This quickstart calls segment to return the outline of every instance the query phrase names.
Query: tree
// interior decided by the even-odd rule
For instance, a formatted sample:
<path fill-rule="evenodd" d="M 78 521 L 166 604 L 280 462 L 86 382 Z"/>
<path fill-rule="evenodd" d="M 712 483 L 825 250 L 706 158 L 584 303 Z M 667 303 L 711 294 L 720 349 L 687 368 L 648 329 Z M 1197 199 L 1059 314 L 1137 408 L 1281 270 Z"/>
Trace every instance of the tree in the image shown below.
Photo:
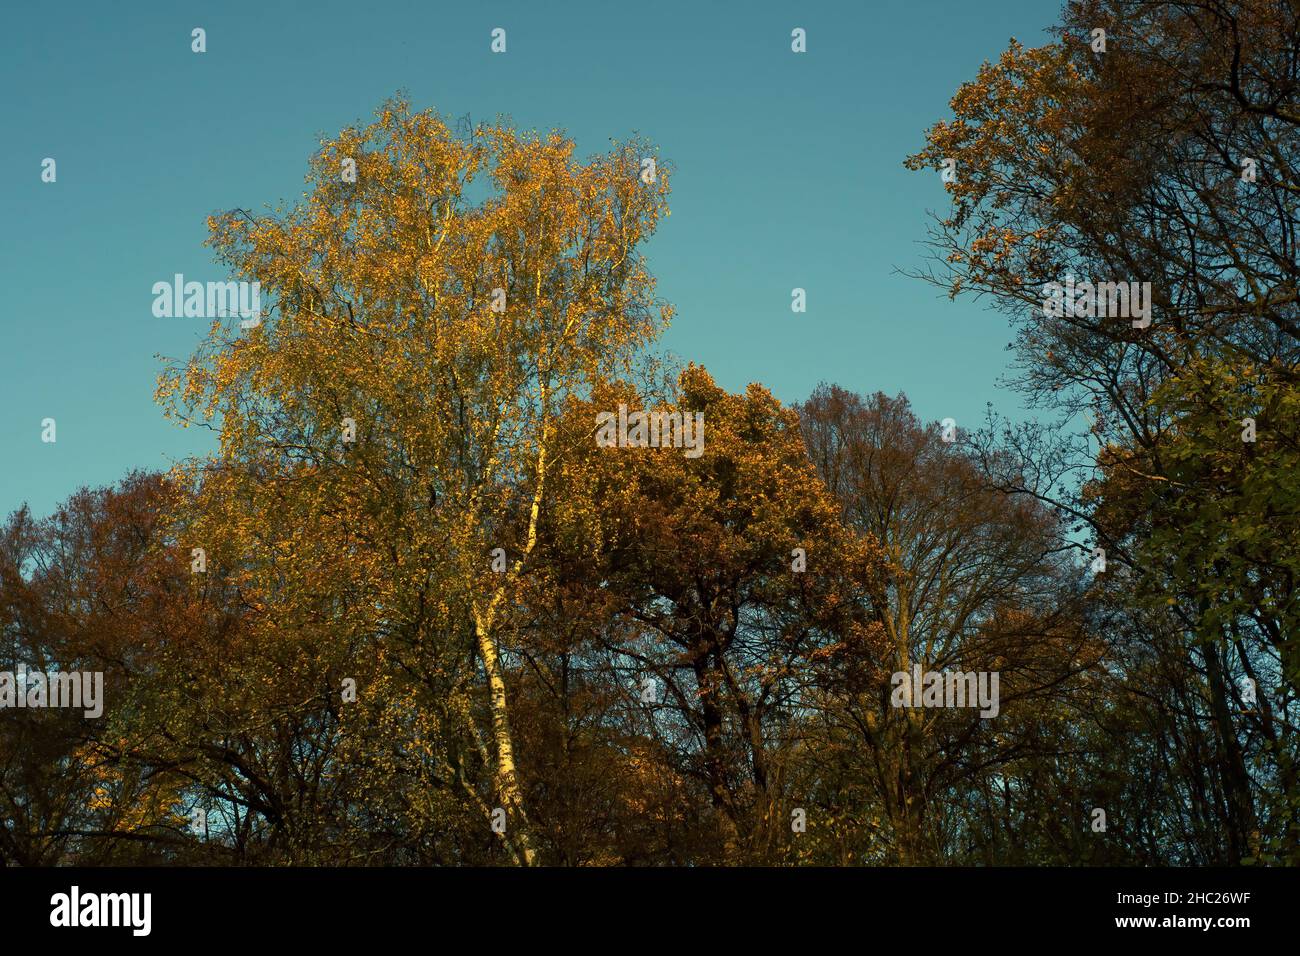
<path fill-rule="evenodd" d="M 702 785 L 714 824 L 711 859 L 735 863 L 792 859 L 790 815 L 805 797 L 793 786 L 816 660 L 845 653 L 879 660 L 880 627 L 870 600 L 871 581 L 882 573 L 879 551 L 870 537 L 847 533 L 806 455 L 796 416 L 757 384 L 736 396 L 718 387 L 704 369 L 692 366 L 683 371 L 672 393 L 657 399 L 615 382 L 597 389 L 589 401 L 572 401 L 561 428 L 566 448 L 544 557 L 557 576 L 544 582 L 548 594 L 576 591 L 577 603 L 596 610 L 590 633 L 616 686 L 624 689 L 623 719 L 638 730 L 639 745 L 667 759 L 674 774 Z M 594 434 L 602 414 L 615 415 L 622 405 L 629 417 L 644 411 L 665 420 L 699 420 L 701 448 L 657 447 L 598 447 Z"/>
<path fill-rule="evenodd" d="M 175 554 L 159 547 L 163 519 L 174 492 L 158 475 L 133 473 L 114 488 L 78 491 L 50 517 L 36 522 L 24 507 L 10 516 L 0 535 L 0 610 L 5 660 L 43 674 L 83 672 L 102 675 L 100 714 L 88 717 L 84 709 L 7 710 L 0 724 L 0 801 L 6 826 L 0 827 L 0 858 L 24 865 L 148 863 L 174 861 L 187 850 L 180 811 L 187 781 L 169 768 L 144 768 L 130 759 L 131 746 L 138 740 L 133 730 L 133 690 L 204 625 L 212 610 L 203 594 L 190 589 Z"/>
<path fill-rule="evenodd" d="M 1056 519 L 1038 503 L 1012 498 L 989 486 L 978 466 L 957 441 L 945 441 L 938 426 L 921 424 L 905 399 L 877 394 L 865 399 L 834 386 L 820 386 L 799 411 L 811 459 L 839 504 L 845 523 L 883 548 L 889 572 L 871 598 L 883 621 L 887 647 L 886 671 L 910 675 L 916 663 L 925 671 L 979 671 L 999 674 L 999 713 L 986 719 L 979 711 L 900 709 L 892 705 L 889 682 L 858 682 L 838 673 L 824 702 L 825 756 L 849 765 L 849 779 L 869 786 L 869 803 L 888 824 L 890 860 L 913 865 L 961 855 L 984 822 L 963 817 L 964 793 L 995 780 L 1010 787 L 1017 763 L 1032 755 L 1057 753 L 1056 726 L 1070 710 L 1069 699 L 1078 675 L 1096 665 L 1099 648 L 1084 624 L 1079 573 L 1058 553 Z"/>
<path fill-rule="evenodd" d="M 989 293 L 1016 321 L 1022 384 L 1038 403 L 1094 416 L 1085 441 L 1055 444 L 1049 464 L 1022 459 L 1002 472 L 1007 487 L 1051 501 L 1090 530 L 1112 569 L 1123 569 L 1134 599 L 1166 613 L 1204 669 L 1204 710 L 1217 739 L 1218 781 L 1232 810 L 1225 819 L 1228 863 L 1256 857 L 1260 850 L 1259 794 L 1278 782 L 1294 796 L 1294 722 L 1297 682 L 1292 576 L 1297 526 L 1287 456 L 1299 436 L 1283 411 L 1296 387 L 1300 340 L 1296 245 L 1300 76 L 1294 52 L 1300 27 L 1294 8 L 1267 0 L 1199 3 L 1092 0 L 1069 5 L 1056 42 L 1031 51 L 1015 43 L 951 101 L 955 119 L 930 128 L 925 149 L 907 161 L 915 169 L 955 159 L 961 175 L 948 186 L 954 205 L 932 234 L 941 262 L 928 276 L 951 289 Z M 1098 296 L 1098 285 L 1149 282 L 1146 316 L 1103 315 L 1122 301 L 1112 289 Z M 1293 815 L 1275 814 L 1264 834 L 1288 858 L 1297 852 Z M 1089 281 L 1074 310 L 1050 309 L 1048 284 Z M 1277 674 L 1260 685 L 1267 704 L 1244 708 L 1236 687 L 1251 675 Z M 1248 416 L 1267 434 L 1261 448 L 1240 439 Z M 1093 49 L 1096 29 L 1106 30 L 1106 49 Z M 1054 479 L 1074 475 L 1063 490 Z"/>
<path fill-rule="evenodd" d="M 220 423 L 221 452 L 192 477 L 202 491 L 189 534 L 254 594 L 264 636 L 320 615 L 319 594 L 339 601 L 328 622 L 332 635 L 380 634 L 391 647 L 435 660 L 447 694 L 424 705 L 462 723 L 456 741 L 438 741 L 442 779 L 460 781 L 461 793 L 490 821 L 500 807 L 510 819 L 502 838 L 516 859 L 527 864 L 535 855 L 518 777 L 508 681 L 514 598 L 534 551 L 551 469 L 556 419 L 568 396 L 583 394 L 599 375 L 624 367 L 672 313 L 653 299 L 654 281 L 636 250 L 667 212 L 668 166 L 642 180 L 643 143 L 627 143 L 584 164 L 573 159 L 574 144 L 559 133 L 526 136 L 501 123 L 456 133 L 432 111 L 414 112 L 401 99 L 382 106 L 374 123 L 324 142 L 309 171 L 310 192 L 303 203 L 274 217 L 237 212 L 212 219 L 212 242 L 237 275 L 257 282 L 272 301 L 266 321 L 240 337 L 218 320 L 203 348 L 160 381 L 159 396 L 182 422 Z M 467 746 L 491 778 L 485 790 L 463 774 Z M 355 183 L 340 173 L 348 159 L 356 163 Z"/>

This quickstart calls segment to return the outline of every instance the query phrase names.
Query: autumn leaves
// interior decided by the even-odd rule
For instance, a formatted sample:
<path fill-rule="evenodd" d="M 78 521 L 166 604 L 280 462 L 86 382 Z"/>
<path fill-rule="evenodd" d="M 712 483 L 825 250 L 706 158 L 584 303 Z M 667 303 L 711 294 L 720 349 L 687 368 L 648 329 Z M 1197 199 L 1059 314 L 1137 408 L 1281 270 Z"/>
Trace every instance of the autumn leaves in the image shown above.
<path fill-rule="evenodd" d="M 279 218 L 218 217 L 212 221 L 212 243 L 237 274 L 257 278 L 273 301 L 274 320 L 236 340 L 218 329 L 191 362 L 165 377 L 158 392 L 178 418 L 221 421 L 222 454 L 192 473 L 200 498 L 183 534 L 204 542 L 260 601 L 256 624 L 272 636 L 316 618 L 319 595 L 344 596 L 348 609 L 322 621 L 331 633 L 401 632 L 416 659 L 452 669 L 453 684 L 473 705 L 454 709 L 483 779 L 475 796 L 484 806 L 508 811 L 504 842 L 519 863 L 534 858 L 515 754 L 507 671 L 514 666 L 521 586 L 536 562 L 548 502 L 568 450 L 557 441 L 566 404 L 584 397 L 608 375 L 631 371 L 638 352 L 671 314 L 654 296 L 654 282 L 636 250 L 666 212 L 667 169 L 643 178 L 642 150 L 630 144 L 584 164 L 572 158 L 573 144 L 559 135 L 524 136 L 505 125 L 481 125 L 458 136 L 437 116 L 396 101 L 381 108 L 375 122 L 324 144 L 312 167 L 312 189 L 304 202 Z M 356 440 L 345 456 L 334 436 L 343 418 L 354 422 Z M 504 574 L 488 571 L 487 554 L 503 546 L 510 557 Z M 447 768 L 466 759 L 458 749 L 438 757 Z M 484 182 L 491 195 L 480 203 L 468 198 Z M 293 556 L 289 576 L 274 555 Z"/>

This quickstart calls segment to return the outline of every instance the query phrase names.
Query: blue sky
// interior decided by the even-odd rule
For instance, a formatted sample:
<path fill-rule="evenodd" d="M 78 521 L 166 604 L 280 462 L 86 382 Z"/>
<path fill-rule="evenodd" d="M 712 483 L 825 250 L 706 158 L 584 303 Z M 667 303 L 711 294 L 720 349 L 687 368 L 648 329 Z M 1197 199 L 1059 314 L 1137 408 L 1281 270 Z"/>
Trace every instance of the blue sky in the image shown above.
<path fill-rule="evenodd" d="M 43 515 L 80 486 L 112 483 L 133 467 L 158 468 L 207 448 L 208 436 L 167 423 L 152 398 L 161 355 L 180 357 L 192 352 L 208 322 L 153 317 L 151 286 L 178 273 L 202 281 L 225 276 L 203 244 L 208 213 L 237 206 L 254 209 L 298 196 L 318 137 L 361 119 L 399 89 L 452 117 L 509 115 L 520 128 L 565 128 L 585 155 L 638 132 L 676 166 L 670 217 L 646 250 L 661 293 L 678 311 L 663 346 L 703 365 L 729 390 L 759 380 L 786 402 L 802 400 L 820 380 L 862 391 L 906 392 L 924 418 L 974 423 L 988 402 L 1019 418 L 1019 398 L 996 385 L 1008 362 L 1006 320 L 972 300 L 949 301 L 932 287 L 897 273 L 920 264 L 928 210 L 945 205 L 938 173 L 906 171 L 901 165 L 962 82 L 1015 38 L 1038 45 L 1058 13 L 1056 1 L 883 0 L 763 2 L 365 2 L 226 2 L 148 2 L 10 6 L 3 15 L 0 66 L 4 144 L 0 151 L 0 254 L 8 298 L 0 326 L 0 513 L 26 502 Z M 507 29 L 507 54 L 489 52 L 492 28 Z M 807 30 L 808 53 L 790 52 L 792 28 Z M 808 312 L 790 312 L 793 287 L 807 289 Z M 41 420 L 57 419 L 58 443 L 41 442 Z M 207 53 L 190 52 L 192 28 L 207 30 Z M 57 159 L 57 183 L 40 182 L 44 157 Z"/>

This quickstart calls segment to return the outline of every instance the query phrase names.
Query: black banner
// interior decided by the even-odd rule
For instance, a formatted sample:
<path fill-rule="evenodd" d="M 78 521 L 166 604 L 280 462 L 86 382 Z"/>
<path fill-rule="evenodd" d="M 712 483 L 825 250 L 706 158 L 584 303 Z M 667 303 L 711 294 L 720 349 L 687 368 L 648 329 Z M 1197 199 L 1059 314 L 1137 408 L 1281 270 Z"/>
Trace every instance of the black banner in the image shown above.
<path fill-rule="evenodd" d="M 128 943 L 207 941 L 232 944 L 269 934 L 303 943 L 361 941 L 466 920 L 496 922 L 507 937 L 644 939 L 704 931 L 762 944 L 773 934 L 842 930 L 851 934 L 920 933 L 928 943 L 941 946 L 978 937 L 1033 932 L 1045 940 L 1135 936 L 1165 938 L 1182 946 L 1192 934 L 1226 944 L 1261 930 L 1281 930 L 1285 901 L 1294 896 L 1294 872 L 1280 869 L 534 869 L 20 869 L 0 869 L 0 895 L 10 927 L 22 926 L 22 935 L 114 939 Z"/>

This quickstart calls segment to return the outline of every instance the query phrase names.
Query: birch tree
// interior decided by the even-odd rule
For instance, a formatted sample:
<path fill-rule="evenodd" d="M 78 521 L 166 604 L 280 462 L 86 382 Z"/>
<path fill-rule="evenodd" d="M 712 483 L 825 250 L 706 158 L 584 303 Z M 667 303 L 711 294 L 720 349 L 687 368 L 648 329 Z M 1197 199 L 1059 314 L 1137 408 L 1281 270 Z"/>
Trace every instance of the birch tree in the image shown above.
<path fill-rule="evenodd" d="M 190 531 L 229 572 L 243 575 L 250 594 L 276 595 L 264 605 L 268 641 L 287 617 L 314 621 L 337 641 L 364 631 L 388 639 L 400 666 L 421 674 L 420 706 L 440 714 L 440 731 L 428 746 L 441 780 L 452 781 L 521 865 L 535 861 L 511 724 L 512 596 L 529 571 L 551 469 L 556 415 L 568 396 L 585 394 L 594 378 L 623 370 L 671 317 L 638 250 L 667 211 L 669 164 L 656 162 L 654 176 L 642 175 L 651 148 L 631 141 L 583 163 L 563 133 L 523 134 L 504 122 L 453 127 L 432 111 L 415 112 L 400 98 L 381 106 L 373 122 L 325 140 L 311 162 L 303 200 L 260 216 L 241 210 L 212 217 L 210 242 L 239 279 L 260 282 L 266 313 L 251 329 L 218 319 L 192 359 L 174 364 L 160 380 L 159 398 L 180 421 L 220 430 L 220 451 L 190 469 L 194 485 L 207 488 Z"/>

